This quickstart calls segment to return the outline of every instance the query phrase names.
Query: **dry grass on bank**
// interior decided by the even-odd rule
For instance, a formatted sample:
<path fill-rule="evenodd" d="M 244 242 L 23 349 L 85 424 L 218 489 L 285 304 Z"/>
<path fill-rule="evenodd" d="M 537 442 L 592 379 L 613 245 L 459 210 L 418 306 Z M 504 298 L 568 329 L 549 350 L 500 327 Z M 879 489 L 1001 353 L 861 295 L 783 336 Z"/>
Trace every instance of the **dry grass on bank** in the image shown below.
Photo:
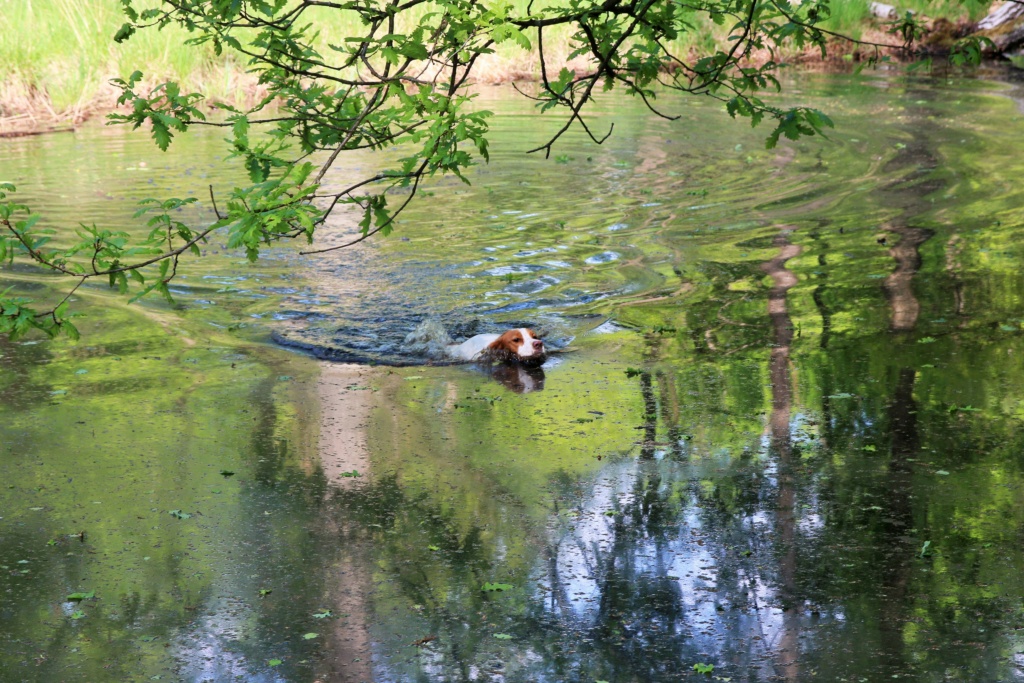
<path fill-rule="evenodd" d="M 0 15 L 9 29 L 0 32 L 0 134 L 41 131 L 71 126 L 99 112 L 110 111 L 118 94 L 108 81 L 113 78 L 126 76 L 138 68 L 146 74 L 146 85 L 153 86 L 168 80 L 179 81 L 185 91 L 202 92 L 208 100 L 244 105 L 265 95 L 255 76 L 248 72 L 243 58 L 227 53 L 217 58 L 209 46 L 198 47 L 183 45 L 189 34 L 182 29 L 142 30 L 124 44 L 116 44 L 111 38 L 124 21 L 118 0 L 0 0 Z M 536 55 L 507 43 L 479 62 L 475 75 L 477 81 L 489 84 L 538 78 Z M 876 29 L 866 34 L 869 0 L 835 0 L 829 27 L 857 38 L 886 37 Z M 901 8 L 962 21 L 983 16 L 989 3 L 984 0 L 908 0 L 899 4 Z M 325 41 L 339 42 L 338 37 L 358 34 L 355 15 L 319 8 L 308 14 Z M 684 36 L 672 47 L 681 54 L 703 53 L 725 40 L 727 29 L 698 22 L 699 30 Z M 546 35 L 546 46 L 555 71 L 565 64 L 580 71 L 589 68 L 586 62 L 567 63 L 570 47 L 567 33 Z M 527 0 L 515 0 L 515 4 L 525 10 Z M 792 61 L 802 61 L 797 53 Z"/>

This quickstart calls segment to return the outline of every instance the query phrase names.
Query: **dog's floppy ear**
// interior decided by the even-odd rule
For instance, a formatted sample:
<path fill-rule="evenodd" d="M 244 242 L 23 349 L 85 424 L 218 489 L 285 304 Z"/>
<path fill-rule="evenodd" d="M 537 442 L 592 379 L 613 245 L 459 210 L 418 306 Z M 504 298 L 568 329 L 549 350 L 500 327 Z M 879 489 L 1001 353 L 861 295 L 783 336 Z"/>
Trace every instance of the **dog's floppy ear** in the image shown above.
<path fill-rule="evenodd" d="M 515 353 L 511 340 L 515 332 L 510 330 L 502 334 L 493 342 L 487 347 L 493 351 L 505 351 L 511 353 Z"/>

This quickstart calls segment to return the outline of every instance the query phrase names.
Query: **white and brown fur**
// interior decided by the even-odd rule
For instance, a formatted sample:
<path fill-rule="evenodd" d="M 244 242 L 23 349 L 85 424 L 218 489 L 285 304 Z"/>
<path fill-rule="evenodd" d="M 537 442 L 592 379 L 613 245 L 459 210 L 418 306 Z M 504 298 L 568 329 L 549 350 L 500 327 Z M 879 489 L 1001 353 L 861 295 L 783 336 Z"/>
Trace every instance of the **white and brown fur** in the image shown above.
<path fill-rule="evenodd" d="M 531 367 L 538 367 L 544 363 L 547 358 L 547 353 L 542 340 L 538 339 L 534 331 L 528 328 L 516 328 L 500 334 L 485 334 L 477 335 L 460 344 L 446 346 L 446 352 L 449 358 L 471 362 L 498 363 L 516 363 Z"/>

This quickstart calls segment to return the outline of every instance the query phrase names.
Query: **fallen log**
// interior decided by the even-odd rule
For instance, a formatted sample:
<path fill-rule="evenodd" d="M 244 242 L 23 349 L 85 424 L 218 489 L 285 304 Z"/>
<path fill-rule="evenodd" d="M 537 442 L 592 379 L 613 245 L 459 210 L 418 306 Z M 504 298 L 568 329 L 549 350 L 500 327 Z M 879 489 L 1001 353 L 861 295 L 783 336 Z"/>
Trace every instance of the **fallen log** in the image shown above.
<path fill-rule="evenodd" d="M 994 51 L 990 46 L 989 51 L 998 54 L 1011 52 L 1024 45 L 1024 3 L 1010 0 L 992 8 L 987 16 L 978 22 L 975 27 L 974 35 L 985 37 L 991 40 L 994 45 Z"/>
<path fill-rule="evenodd" d="M 66 125 L 62 126 L 38 127 L 29 127 L 6 130 L 0 126 L 0 139 L 7 139 L 40 135 L 52 133 L 69 132 L 76 132 L 76 127 L 72 125 Z"/>
<path fill-rule="evenodd" d="M 991 9 L 988 15 L 979 21 L 976 26 L 977 31 L 990 30 L 996 28 L 1010 21 L 1013 21 L 1024 16 L 1024 4 L 1013 1 L 1004 3 Z"/>
<path fill-rule="evenodd" d="M 869 8 L 871 15 L 880 19 L 891 20 L 895 20 L 899 18 L 899 12 L 894 6 L 878 2 L 871 2 Z"/>

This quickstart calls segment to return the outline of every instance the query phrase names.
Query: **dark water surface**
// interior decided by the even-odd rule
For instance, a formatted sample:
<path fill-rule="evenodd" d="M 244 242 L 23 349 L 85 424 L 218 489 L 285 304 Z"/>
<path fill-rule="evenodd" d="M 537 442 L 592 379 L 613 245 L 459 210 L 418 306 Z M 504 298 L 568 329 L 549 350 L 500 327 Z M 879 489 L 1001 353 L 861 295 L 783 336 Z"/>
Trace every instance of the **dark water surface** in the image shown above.
<path fill-rule="evenodd" d="M 1024 201 L 1024 121 L 1015 85 L 992 81 L 807 75 L 786 91 L 791 100 L 826 109 L 838 123 L 833 138 L 763 148 L 764 130 L 751 131 L 709 103 L 663 101 L 683 118 L 669 123 L 617 101 L 597 112 L 616 132 L 603 148 L 568 139 L 551 160 L 522 156 L 556 121 L 538 124 L 529 105 L 501 90 L 483 93 L 484 106 L 496 110 L 493 163 L 475 171 L 472 186 L 436 181 L 391 238 L 319 258 L 280 248 L 256 265 L 214 243 L 178 284 L 175 308 L 156 301 L 129 307 L 101 288 L 82 290 L 82 342 L 0 341 L 0 681 L 293 681 L 637 683 L 672 681 L 1012 681 L 1024 679 Z M 220 133 L 188 135 L 164 156 L 143 136 L 92 126 L 74 134 L 0 142 L 0 174 L 55 225 L 88 223 L 127 228 L 137 198 L 225 190 L 241 178 L 220 163 Z M 455 327 L 527 321 L 569 350 L 547 365 L 541 392 L 462 367 L 338 369 L 270 343 L 270 332 L 342 358 L 395 362 L 399 340 L 427 316 Z M 36 297 L 52 296 L 54 281 L 26 269 L 7 270 L 2 284 Z M 325 243 L 352 232 L 339 216 Z M 341 168 L 330 182 L 370 169 Z"/>

